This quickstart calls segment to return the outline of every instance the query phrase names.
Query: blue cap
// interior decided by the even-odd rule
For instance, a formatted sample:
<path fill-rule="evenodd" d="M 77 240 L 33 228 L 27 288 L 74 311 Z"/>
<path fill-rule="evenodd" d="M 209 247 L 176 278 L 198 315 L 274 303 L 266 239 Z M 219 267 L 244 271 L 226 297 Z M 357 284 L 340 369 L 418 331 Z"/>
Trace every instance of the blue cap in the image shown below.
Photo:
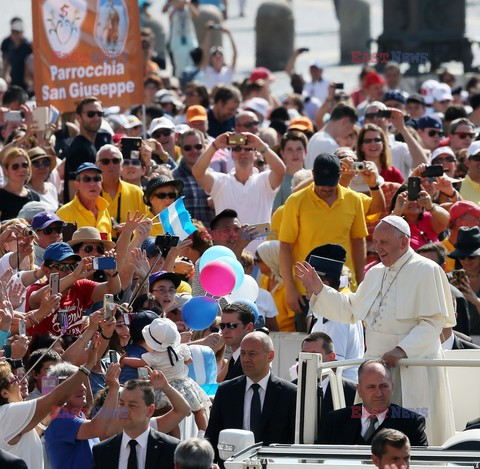
<path fill-rule="evenodd" d="M 82 163 L 77 169 L 75 173 L 77 175 L 78 175 L 83 172 L 89 170 L 94 170 L 100 173 L 102 173 L 102 170 L 97 166 L 93 163 L 87 162 L 86 163 Z"/>
<path fill-rule="evenodd" d="M 67 224 L 59 218 L 55 213 L 43 211 L 34 216 L 31 223 L 32 229 L 35 231 L 42 230 L 46 228 L 53 223 L 60 222 L 63 227 Z"/>
<path fill-rule="evenodd" d="M 385 93 L 385 94 L 383 98 L 383 102 L 390 101 L 396 101 L 402 103 L 400 104 L 404 104 L 406 103 L 406 99 L 401 91 L 395 90 L 390 90 Z"/>
<path fill-rule="evenodd" d="M 425 115 L 427 116 L 422 116 L 417 122 L 417 128 L 423 130 L 427 128 L 442 129 L 443 129 L 443 125 L 441 119 L 435 115 Z"/>
<path fill-rule="evenodd" d="M 181 280 L 180 276 L 172 272 L 164 271 L 159 271 L 149 276 L 149 284 L 152 285 L 156 282 L 160 280 L 166 279 L 172 281 L 176 289 L 180 285 L 181 281 Z"/>
<path fill-rule="evenodd" d="M 159 249 L 156 247 L 155 242 L 155 237 L 150 236 L 146 238 L 143 242 L 140 249 L 144 250 L 147 256 L 148 257 L 152 256 L 155 252 L 159 253 Z"/>
<path fill-rule="evenodd" d="M 43 258 L 44 258 L 44 261 L 52 261 L 59 262 L 64 260 L 68 258 L 74 258 L 74 260 L 80 261 L 81 257 L 75 254 L 72 248 L 66 243 L 62 242 L 57 242 L 59 243 L 54 243 L 47 247 L 45 250 Z"/>

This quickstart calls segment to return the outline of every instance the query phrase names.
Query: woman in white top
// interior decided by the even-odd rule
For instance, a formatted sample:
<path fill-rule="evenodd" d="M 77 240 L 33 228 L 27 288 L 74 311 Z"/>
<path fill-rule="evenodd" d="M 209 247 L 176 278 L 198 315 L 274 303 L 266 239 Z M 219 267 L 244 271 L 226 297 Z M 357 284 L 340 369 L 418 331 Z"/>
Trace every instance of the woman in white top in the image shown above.
<path fill-rule="evenodd" d="M 90 349 L 87 363 L 83 366 L 73 375 L 49 393 L 39 398 L 28 401 L 23 401 L 20 379 L 12 373 L 10 365 L 5 361 L 0 363 L 0 448 L 17 456 L 25 461 L 29 469 L 44 469 L 42 442 L 40 437 L 52 419 L 51 410 L 62 405 L 67 399 L 72 396 L 82 383 L 87 381 L 87 377 L 97 360 L 97 353 L 100 342 L 97 338 L 94 348 Z"/>
<path fill-rule="evenodd" d="M 204 82 L 206 87 L 210 90 L 220 84 L 232 84 L 237 60 L 237 49 L 231 32 L 226 28 L 211 21 L 205 26 L 207 27 L 202 46 L 203 55 L 201 67 L 204 72 Z M 227 35 L 230 39 L 232 50 L 232 62 L 230 67 L 225 62 L 223 47 L 218 46 L 210 47 L 211 41 L 211 36 L 214 29 L 219 30 Z"/>
<path fill-rule="evenodd" d="M 51 173 L 56 167 L 56 157 L 53 155 L 48 155 L 41 147 L 35 147 L 27 151 L 30 160 L 32 169 L 30 179 L 27 186 L 37 193 L 40 199 L 47 207 L 48 211 L 55 212 L 59 208 L 58 193 L 53 183 L 49 182 L 48 180 Z"/>

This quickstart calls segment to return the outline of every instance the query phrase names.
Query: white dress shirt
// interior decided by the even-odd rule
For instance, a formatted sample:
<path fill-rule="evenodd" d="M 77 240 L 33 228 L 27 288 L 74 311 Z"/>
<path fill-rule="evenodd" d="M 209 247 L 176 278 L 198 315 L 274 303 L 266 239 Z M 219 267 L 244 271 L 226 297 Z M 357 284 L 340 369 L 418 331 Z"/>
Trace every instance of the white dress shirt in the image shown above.
<path fill-rule="evenodd" d="M 137 456 L 137 465 L 138 469 L 144 469 L 145 467 L 148 438 L 150 431 L 150 425 L 143 433 L 136 438 L 134 438 L 137 442 L 136 450 Z M 132 440 L 124 431 L 123 433 L 120 450 L 120 455 L 119 460 L 118 469 L 127 469 L 128 460 L 130 452 L 129 441 Z"/>
<path fill-rule="evenodd" d="M 250 430 L 250 418 L 251 400 L 253 395 L 253 391 L 250 386 L 255 383 L 251 379 L 247 377 L 246 380 L 245 396 L 244 401 L 244 407 L 243 430 Z M 262 411 L 264 402 L 266 390 L 270 375 L 269 371 L 266 376 L 256 383 L 261 387 L 258 389 L 261 406 Z"/>
<path fill-rule="evenodd" d="M 371 415 L 366 408 L 362 405 L 362 414 L 361 421 L 362 429 L 361 431 L 362 439 L 366 433 L 368 428 L 369 428 L 371 419 L 369 416 Z M 386 411 L 384 412 L 376 415 L 378 421 L 375 425 L 375 431 L 382 424 L 385 419 L 386 415 Z"/>
<path fill-rule="evenodd" d="M 454 341 L 454 333 L 452 332 L 451 336 L 447 339 L 441 344 L 443 350 L 451 350 L 453 349 Z"/>

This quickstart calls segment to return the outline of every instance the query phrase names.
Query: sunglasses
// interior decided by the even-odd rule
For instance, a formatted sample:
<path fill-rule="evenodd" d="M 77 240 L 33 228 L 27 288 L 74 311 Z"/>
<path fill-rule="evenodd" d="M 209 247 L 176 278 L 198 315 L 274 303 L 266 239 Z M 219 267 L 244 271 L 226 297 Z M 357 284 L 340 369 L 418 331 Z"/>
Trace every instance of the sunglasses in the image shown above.
<path fill-rule="evenodd" d="M 174 192 L 170 192 L 166 193 L 157 193 L 152 195 L 157 198 L 162 200 L 166 198 L 175 199 L 177 198 L 177 194 Z"/>
<path fill-rule="evenodd" d="M 232 322 L 228 323 L 221 323 L 219 324 L 220 328 L 222 331 L 226 328 L 230 330 L 233 330 L 237 328 L 241 323 L 237 322 L 238 323 Z"/>
<path fill-rule="evenodd" d="M 435 163 L 442 163 L 444 162 L 453 163 L 457 160 L 452 156 L 448 156 L 444 158 L 440 157 L 435 158 Z"/>
<path fill-rule="evenodd" d="M 36 168 L 40 168 L 42 167 L 46 168 L 50 167 L 50 159 L 46 159 L 42 158 L 41 159 L 35 160 L 31 162 L 32 166 Z"/>
<path fill-rule="evenodd" d="M 119 158 L 107 159 L 109 158 L 105 158 L 97 160 L 101 163 L 101 164 L 106 166 L 110 165 L 110 161 L 113 165 L 118 165 L 120 164 L 122 160 Z"/>
<path fill-rule="evenodd" d="M 479 256 L 462 256 L 457 258 L 460 260 L 466 260 L 464 259 L 473 260 L 475 259 Z"/>
<path fill-rule="evenodd" d="M 169 137 L 172 133 L 173 131 L 170 129 L 162 129 L 164 130 L 159 130 L 155 131 L 152 135 L 153 138 L 157 138 L 161 136 L 165 137 Z"/>
<path fill-rule="evenodd" d="M 124 166 L 131 166 L 129 165 L 135 166 L 139 166 L 141 165 L 141 161 L 139 160 L 135 160 L 127 159 L 129 160 L 124 160 L 123 163 Z"/>
<path fill-rule="evenodd" d="M 29 166 L 27 162 L 23 162 L 25 163 L 16 163 L 12 164 L 11 169 L 15 171 L 16 171 L 21 167 L 23 169 L 27 169 Z"/>
<path fill-rule="evenodd" d="M 232 151 L 237 152 L 242 152 L 240 151 L 249 152 L 257 150 L 255 148 L 247 147 L 243 147 L 239 145 L 238 146 L 232 147 Z"/>
<path fill-rule="evenodd" d="M 58 270 L 64 272 L 73 272 L 77 267 L 78 263 L 73 263 L 64 264 L 56 263 L 52 263 L 48 265 L 49 268 Z"/>
<path fill-rule="evenodd" d="M 192 149 L 199 150 L 203 149 L 203 145 L 201 144 L 197 144 L 193 145 L 184 145 L 183 148 L 184 151 L 191 151 Z"/>
<path fill-rule="evenodd" d="M 458 133 L 452 133 L 452 135 L 457 135 L 461 140 L 468 138 L 466 137 L 473 139 L 475 137 L 475 133 L 468 133 L 460 132 Z"/>
<path fill-rule="evenodd" d="M 94 250 L 95 249 L 97 253 L 103 255 L 105 252 L 105 248 L 103 244 L 100 244 L 95 246 L 91 245 L 84 245 L 82 248 L 83 251 L 87 254 L 89 254 L 93 252 Z"/>
<path fill-rule="evenodd" d="M 92 176 L 83 176 L 81 179 L 81 181 L 85 183 L 96 182 L 101 182 L 102 180 L 102 176 L 99 175 L 91 177 Z"/>
<path fill-rule="evenodd" d="M 13 376 L 8 382 L 8 386 L 10 386 L 14 384 L 20 384 L 21 380 L 19 376 L 13 375 Z"/>
<path fill-rule="evenodd" d="M 480 154 L 475 154 L 477 155 L 473 155 L 469 156 L 469 159 L 475 161 L 480 161 Z"/>
<path fill-rule="evenodd" d="M 266 162 L 263 160 L 258 160 L 255 162 L 255 166 L 257 167 L 261 167 L 265 166 Z"/>
<path fill-rule="evenodd" d="M 160 288 L 152 290 L 152 292 L 158 292 L 158 293 L 163 295 L 165 294 L 169 294 L 173 295 L 176 293 L 176 289 L 174 288 Z"/>
<path fill-rule="evenodd" d="M 383 142 L 382 138 L 379 137 L 375 138 L 365 138 L 362 142 L 367 144 L 375 142 L 376 143 L 381 143 Z"/>
<path fill-rule="evenodd" d="M 58 234 L 62 233 L 63 227 L 61 226 L 51 227 L 51 226 L 41 230 L 45 235 L 49 235 L 53 233 L 54 232 Z"/>
<path fill-rule="evenodd" d="M 88 111 L 84 113 L 86 114 L 88 118 L 93 118 L 95 116 L 102 117 L 104 116 L 104 112 L 102 111 Z"/>
<path fill-rule="evenodd" d="M 445 134 L 441 131 L 437 130 L 430 129 L 432 130 L 429 130 L 427 134 L 428 134 L 429 137 L 434 137 L 438 135 L 439 137 L 443 137 L 444 135 Z"/>
<path fill-rule="evenodd" d="M 374 119 L 378 117 L 378 113 L 368 113 L 366 114 L 365 114 L 364 118 L 367 119 Z"/>
<path fill-rule="evenodd" d="M 250 122 L 247 122 L 243 124 L 239 124 L 239 126 L 247 128 L 251 128 L 255 127 L 259 125 L 259 121 L 254 121 Z"/>

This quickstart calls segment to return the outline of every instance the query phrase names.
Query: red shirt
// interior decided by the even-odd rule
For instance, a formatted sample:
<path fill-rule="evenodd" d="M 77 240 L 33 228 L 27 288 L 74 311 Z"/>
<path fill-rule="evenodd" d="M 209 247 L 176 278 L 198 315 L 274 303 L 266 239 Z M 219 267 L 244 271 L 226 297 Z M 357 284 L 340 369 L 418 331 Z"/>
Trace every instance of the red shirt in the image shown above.
<path fill-rule="evenodd" d="M 383 177 L 386 182 L 395 182 L 401 184 L 403 183 L 404 179 L 402 173 L 398 169 L 393 166 L 389 167 L 391 168 L 384 168 L 380 171 L 380 175 Z"/>
<path fill-rule="evenodd" d="M 58 313 L 63 311 L 67 313 L 68 323 L 68 329 L 64 335 L 77 336 L 81 334 L 83 326 L 83 313 L 92 303 L 91 296 L 98 283 L 85 279 L 77 281 L 71 286 L 66 295 L 61 297 L 60 308 L 52 314 L 41 321 L 41 323 L 33 328 L 29 329 L 28 333 L 33 336 L 51 333 L 55 335 L 61 335 L 61 328 L 58 321 Z M 30 310 L 29 303 L 29 299 L 31 294 L 47 284 L 34 284 L 29 287 L 27 291 L 26 300 L 27 310 Z"/>

